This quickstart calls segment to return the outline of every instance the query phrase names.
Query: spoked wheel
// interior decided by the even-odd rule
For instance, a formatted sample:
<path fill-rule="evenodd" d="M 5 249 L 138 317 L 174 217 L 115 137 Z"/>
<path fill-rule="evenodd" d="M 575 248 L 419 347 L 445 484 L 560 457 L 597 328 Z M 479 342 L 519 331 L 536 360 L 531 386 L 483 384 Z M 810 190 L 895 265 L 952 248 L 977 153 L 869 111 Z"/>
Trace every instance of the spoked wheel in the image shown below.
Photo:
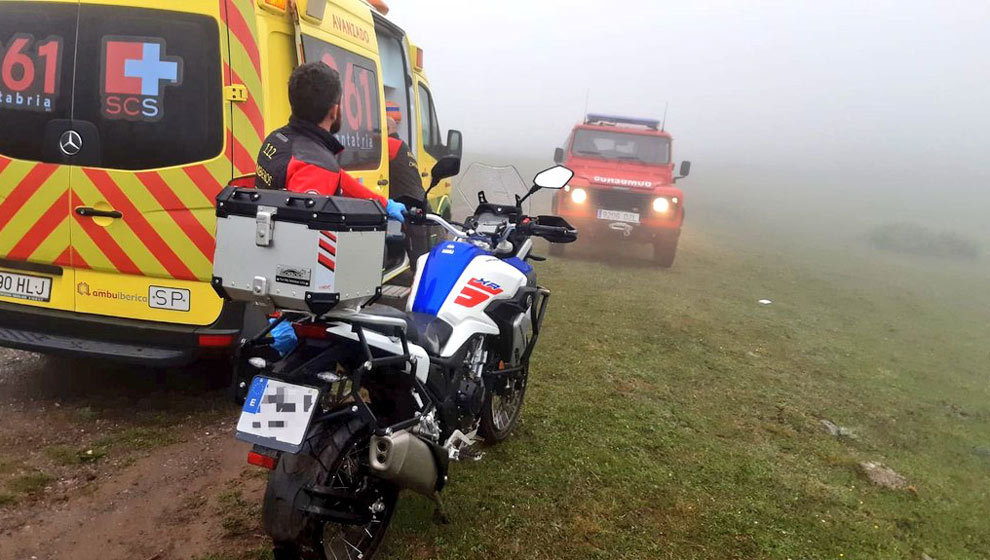
<path fill-rule="evenodd" d="M 334 523 L 322 523 L 321 539 L 324 558 L 333 560 L 370 559 L 377 550 L 383 539 L 396 504 L 397 493 L 389 488 L 383 488 L 380 480 L 366 475 L 368 448 L 365 444 L 362 448 L 354 447 L 343 460 L 336 472 L 332 474 L 329 486 L 333 490 L 359 494 L 370 493 L 377 498 L 368 507 L 373 517 L 364 525 L 345 525 Z M 377 488 L 368 488 L 377 481 Z"/>
<path fill-rule="evenodd" d="M 337 427 L 332 433 L 315 439 L 313 452 L 283 457 L 270 479 L 265 498 L 263 515 L 265 528 L 275 541 L 275 560 L 294 558 L 326 560 L 371 560 L 383 541 L 397 503 L 398 491 L 394 486 L 369 474 L 368 459 L 368 436 L 356 434 L 357 422 Z"/>
<path fill-rule="evenodd" d="M 526 390 L 528 374 L 528 366 L 524 367 L 522 371 L 511 373 L 497 373 L 506 368 L 496 357 L 490 370 L 489 379 L 493 381 L 488 390 L 483 405 L 479 432 L 488 444 L 495 444 L 507 438 L 516 426 L 520 417 Z"/>

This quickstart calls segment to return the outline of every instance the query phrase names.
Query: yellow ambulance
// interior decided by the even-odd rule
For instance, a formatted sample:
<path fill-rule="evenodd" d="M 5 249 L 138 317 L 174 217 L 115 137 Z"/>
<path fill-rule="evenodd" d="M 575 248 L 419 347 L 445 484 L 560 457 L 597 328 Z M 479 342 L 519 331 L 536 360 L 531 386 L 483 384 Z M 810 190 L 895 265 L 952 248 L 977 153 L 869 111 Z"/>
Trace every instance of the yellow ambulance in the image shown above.
<path fill-rule="evenodd" d="M 386 19 L 387 7 L 379 1 L 349 0 L 0 0 L 0 345 L 45 352 L 95 356 L 159 366 L 187 364 L 205 352 L 223 352 L 235 344 L 243 324 L 244 308 L 224 304 L 210 286 L 215 225 L 214 196 L 233 179 L 254 173 L 257 153 L 267 132 L 284 124 L 290 115 L 285 86 L 292 70 L 302 61 L 321 60 L 338 69 L 344 83 L 341 165 L 365 184 L 387 194 L 389 177 L 384 104 L 397 102 L 404 116 L 399 133 L 416 155 L 425 185 L 437 158 L 460 151 L 460 132 L 441 138 L 433 96 L 423 70 L 423 54 L 398 27 Z M 447 180 L 429 194 L 435 210 L 447 209 L 450 184 Z"/>

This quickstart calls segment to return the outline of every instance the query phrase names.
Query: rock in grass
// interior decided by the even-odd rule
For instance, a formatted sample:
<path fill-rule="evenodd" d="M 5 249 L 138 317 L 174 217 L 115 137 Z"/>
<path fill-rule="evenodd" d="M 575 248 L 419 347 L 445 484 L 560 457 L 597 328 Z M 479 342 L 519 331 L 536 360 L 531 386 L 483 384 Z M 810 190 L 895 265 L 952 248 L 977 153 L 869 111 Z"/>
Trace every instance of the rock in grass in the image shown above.
<path fill-rule="evenodd" d="M 893 470 L 879 463 L 871 462 L 860 462 L 858 466 L 869 481 L 879 486 L 890 489 L 899 490 L 909 490 L 910 488 L 907 479 Z"/>
<path fill-rule="evenodd" d="M 845 427 L 839 426 L 827 419 L 821 419 L 820 422 L 829 433 L 833 436 L 842 438 L 857 439 L 858 436 L 850 429 Z"/>

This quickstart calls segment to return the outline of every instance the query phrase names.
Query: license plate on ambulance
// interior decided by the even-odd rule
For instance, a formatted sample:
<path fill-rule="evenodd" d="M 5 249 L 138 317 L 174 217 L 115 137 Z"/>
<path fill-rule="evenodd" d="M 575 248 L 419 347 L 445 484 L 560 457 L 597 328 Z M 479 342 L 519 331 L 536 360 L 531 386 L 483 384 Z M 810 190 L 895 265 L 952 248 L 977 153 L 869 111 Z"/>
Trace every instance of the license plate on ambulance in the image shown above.
<path fill-rule="evenodd" d="M 597 218 L 603 220 L 616 222 L 615 221 L 640 224 L 640 216 L 638 213 L 622 211 L 599 209 L 597 212 Z"/>
<path fill-rule="evenodd" d="M 39 302 L 50 302 L 52 281 L 49 277 L 19 274 L 0 271 L 0 296 Z"/>
<path fill-rule="evenodd" d="M 265 377 L 260 376 L 253 378 L 237 427 L 237 439 L 277 450 L 297 454 L 301 449 L 314 411 L 318 408 L 319 390 L 315 388 L 291 384 Z"/>

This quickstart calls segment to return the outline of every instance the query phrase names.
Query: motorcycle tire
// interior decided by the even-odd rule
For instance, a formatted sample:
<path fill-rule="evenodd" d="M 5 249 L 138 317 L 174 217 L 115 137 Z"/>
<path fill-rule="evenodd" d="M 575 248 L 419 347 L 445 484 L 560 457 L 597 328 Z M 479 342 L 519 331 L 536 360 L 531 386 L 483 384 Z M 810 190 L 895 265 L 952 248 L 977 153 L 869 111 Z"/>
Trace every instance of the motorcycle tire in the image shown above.
<path fill-rule="evenodd" d="M 479 432 L 486 444 L 494 445 L 508 438 L 517 425 L 522 411 L 528 378 L 528 365 L 519 373 L 508 377 L 500 381 L 495 381 L 492 388 L 486 392 L 482 408 Z M 493 369 L 498 369 L 499 364 L 495 363 Z M 511 407 L 505 407 L 511 403 Z"/>
<path fill-rule="evenodd" d="M 270 475 L 264 499 L 262 515 L 264 529 L 273 541 L 273 552 L 276 559 L 289 559 L 332 560 L 336 557 L 348 557 L 344 549 L 360 549 L 362 559 L 369 560 L 373 558 L 384 539 L 398 500 L 398 489 L 387 482 L 362 472 L 367 460 L 367 447 L 370 435 L 361 419 L 355 419 L 341 424 L 318 427 L 308 435 L 306 447 L 297 455 L 283 454 L 276 468 Z M 374 503 L 382 508 L 368 525 L 343 525 L 319 519 L 303 509 L 318 505 L 305 488 L 313 485 L 336 488 L 348 487 L 348 482 L 358 483 L 367 491 L 374 491 L 381 497 Z"/>

